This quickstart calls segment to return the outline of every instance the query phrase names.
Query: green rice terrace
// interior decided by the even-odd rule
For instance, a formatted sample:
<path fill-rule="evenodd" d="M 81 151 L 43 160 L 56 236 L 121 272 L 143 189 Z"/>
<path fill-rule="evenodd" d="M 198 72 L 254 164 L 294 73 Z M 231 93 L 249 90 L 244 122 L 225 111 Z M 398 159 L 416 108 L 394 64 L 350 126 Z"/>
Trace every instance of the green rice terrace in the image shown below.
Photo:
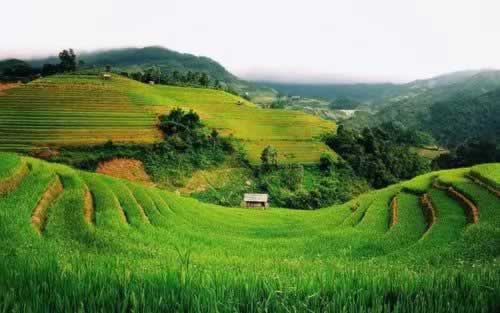
<path fill-rule="evenodd" d="M 218 207 L 149 187 L 30 158 L 4 153 L 0 157 L 0 312 L 317 312 L 498 312 L 500 308 L 500 163 L 430 173 L 399 184 L 365 194 L 344 204 L 312 211 L 279 209 L 259 210 Z M 37 89 L 30 87 L 13 92 L 10 96 Z M 165 87 L 164 96 L 173 89 Z"/>
<path fill-rule="evenodd" d="M 318 139 L 321 134 L 335 128 L 335 124 L 304 113 L 282 110 L 262 109 L 238 97 L 222 91 L 206 89 L 151 85 L 143 84 L 114 74 L 110 80 L 103 80 L 99 75 L 58 75 L 39 79 L 19 87 L 6 90 L 0 93 L 0 151 L 23 151 L 53 146 L 98 144 L 110 140 L 123 143 L 151 143 L 160 141 L 162 136 L 157 127 L 157 114 L 163 114 L 176 107 L 195 110 L 199 114 L 209 127 L 217 129 L 224 135 L 232 135 L 241 141 L 246 149 L 250 160 L 254 162 L 258 160 L 262 150 L 268 145 L 278 147 L 282 161 L 307 163 L 318 161 L 321 153 L 327 151 L 327 147 Z"/>

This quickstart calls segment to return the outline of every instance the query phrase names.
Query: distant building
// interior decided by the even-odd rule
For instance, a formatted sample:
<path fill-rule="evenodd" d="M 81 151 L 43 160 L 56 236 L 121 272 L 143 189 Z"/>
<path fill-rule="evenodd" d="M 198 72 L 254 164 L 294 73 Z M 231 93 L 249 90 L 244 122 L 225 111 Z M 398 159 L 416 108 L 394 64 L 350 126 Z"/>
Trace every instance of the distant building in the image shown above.
<path fill-rule="evenodd" d="M 244 194 L 244 200 L 243 198 L 244 205 L 245 207 L 250 208 L 266 208 L 269 206 L 268 203 L 268 194 L 256 194 L 246 193 L 248 194 Z"/>

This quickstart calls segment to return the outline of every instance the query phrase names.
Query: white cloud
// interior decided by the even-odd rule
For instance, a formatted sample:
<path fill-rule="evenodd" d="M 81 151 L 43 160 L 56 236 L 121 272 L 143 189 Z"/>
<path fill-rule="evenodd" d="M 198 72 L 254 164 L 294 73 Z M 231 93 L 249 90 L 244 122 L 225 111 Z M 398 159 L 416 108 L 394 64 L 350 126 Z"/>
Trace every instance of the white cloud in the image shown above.
<path fill-rule="evenodd" d="M 36 55 L 54 53 L 63 48 L 72 47 L 83 50 L 129 46 L 162 45 L 173 49 L 212 57 L 237 74 L 274 73 L 286 76 L 303 74 L 310 77 L 350 77 L 362 79 L 403 80 L 428 77 L 436 74 L 468 68 L 500 67 L 500 19 L 496 16 L 500 10 L 500 2 L 495 0 L 310 0 L 306 1 L 264 0 L 245 1 L 229 0 L 202 1 L 182 0 L 155 1 L 151 0 L 133 1 L 90 0 L 77 2 L 54 0 L 41 1 L 27 0 L 2 2 L 0 57 Z"/>

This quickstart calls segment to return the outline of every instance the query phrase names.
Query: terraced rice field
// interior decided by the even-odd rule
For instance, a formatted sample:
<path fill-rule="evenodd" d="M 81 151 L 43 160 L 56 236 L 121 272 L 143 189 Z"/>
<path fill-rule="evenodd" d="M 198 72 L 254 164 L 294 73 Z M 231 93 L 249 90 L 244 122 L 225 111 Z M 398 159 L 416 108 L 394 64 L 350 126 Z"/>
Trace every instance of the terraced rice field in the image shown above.
<path fill-rule="evenodd" d="M 500 183 L 494 173 L 500 172 L 500 164 L 485 165 L 494 172 L 484 170 L 482 166 L 433 173 L 363 195 L 345 204 L 313 211 L 302 211 L 281 209 L 257 210 L 218 207 L 126 181 L 8 154 L 0 154 L 0 186 L 9 180 L 10 188 L 3 190 L 0 201 L 0 307 L 4 311 L 52 311 L 259 312 L 496 312 L 500 305 L 500 198 L 491 190 L 469 178 L 471 172 L 482 172 L 489 187 L 496 188 L 490 181 Z M 23 165 L 29 170 L 25 175 L 18 174 Z M 477 219 L 469 218 L 477 209 Z M 457 199 L 452 190 L 464 197 Z"/>
<path fill-rule="evenodd" d="M 329 149 L 317 139 L 321 134 L 336 128 L 333 123 L 303 113 L 280 110 L 269 110 L 261 109 L 240 98 L 224 92 L 204 89 L 146 85 L 116 75 L 109 81 L 102 80 L 98 76 L 82 75 L 64 75 L 45 78 L 5 91 L 0 97 L 0 151 L 16 151 L 51 146 L 93 144 L 109 141 L 136 143 L 151 143 L 161 140 L 161 133 L 156 129 L 157 114 L 163 114 L 176 107 L 196 110 L 209 127 L 219 129 L 224 135 L 232 135 L 241 141 L 248 151 L 251 160 L 257 162 L 261 151 L 268 145 L 277 146 L 282 161 L 307 163 L 317 161 L 322 153 Z"/>
<path fill-rule="evenodd" d="M 0 150 L 18 150 L 55 145 L 89 144 L 102 143 L 110 140 L 121 142 L 150 143 L 161 139 L 160 131 L 155 128 L 156 118 L 154 113 L 134 104 L 122 91 L 123 86 L 100 80 L 94 76 L 62 76 L 43 79 L 5 91 L 5 95 L 0 96 Z"/>

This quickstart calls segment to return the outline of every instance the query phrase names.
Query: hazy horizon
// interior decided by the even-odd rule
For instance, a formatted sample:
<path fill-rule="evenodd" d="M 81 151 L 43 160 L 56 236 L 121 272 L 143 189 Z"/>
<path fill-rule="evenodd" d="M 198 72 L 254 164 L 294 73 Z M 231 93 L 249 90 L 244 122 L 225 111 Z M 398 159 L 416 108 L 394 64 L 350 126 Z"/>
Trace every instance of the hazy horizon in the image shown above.
<path fill-rule="evenodd" d="M 274 1 L 270 3 L 260 0 L 251 2 L 221 0 L 208 3 L 194 0 L 164 2 L 145 0 L 138 4 L 132 1 L 88 1 L 74 9 L 62 0 L 46 2 L 28 0 L 21 3 L 10 2 L 3 4 L 4 12 L 23 12 L 23 23 L 18 23 L 18 14 L 4 14 L 0 20 L 0 27 L 8 32 L 3 36 L 0 51 L 0 59 L 11 57 L 23 58 L 55 55 L 61 49 L 72 47 L 78 52 L 127 47 L 140 47 L 157 45 L 181 52 L 210 57 L 241 78 L 253 80 L 268 80 L 290 82 L 388 82 L 401 83 L 457 71 L 488 68 L 500 68 L 500 44 L 496 39 L 500 23 L 496 15 L 500 10 L 500 2 L 491 0 L 439 1 L 396 0 L 368 1 Z"/>

